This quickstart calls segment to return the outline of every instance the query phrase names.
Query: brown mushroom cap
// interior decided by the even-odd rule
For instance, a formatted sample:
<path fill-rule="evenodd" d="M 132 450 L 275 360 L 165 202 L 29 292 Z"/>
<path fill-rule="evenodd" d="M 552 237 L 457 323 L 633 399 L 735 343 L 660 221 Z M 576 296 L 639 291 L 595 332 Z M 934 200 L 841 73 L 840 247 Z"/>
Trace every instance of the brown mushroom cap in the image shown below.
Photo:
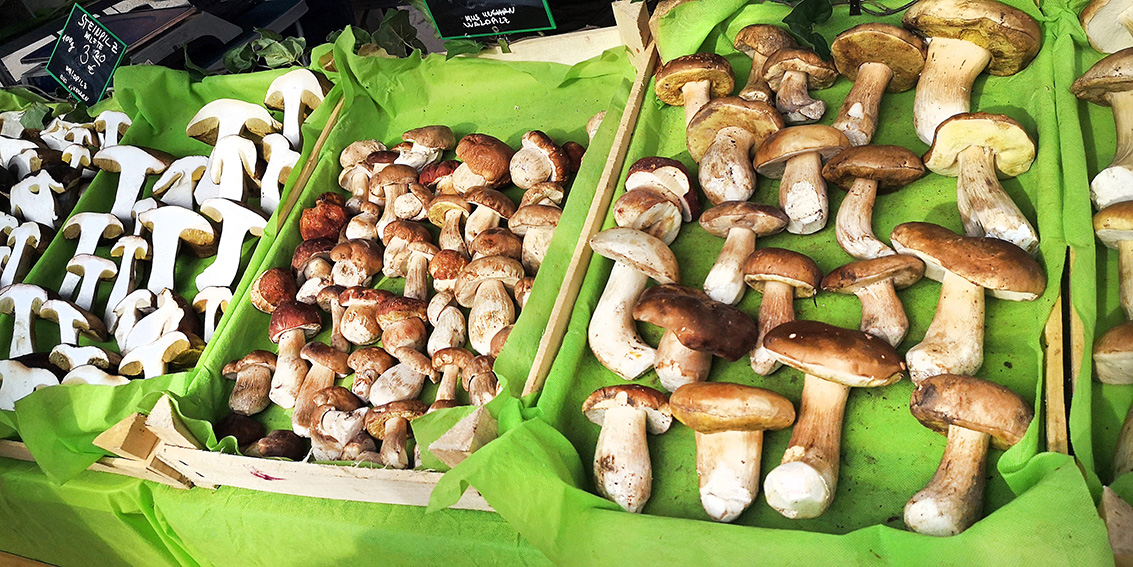
<path fill-rule="evenodd" d="M 458 195 L 436 195 L 428 205 L 428 217 L 430 222 L 437 226 L 443 226 L 448 212 L 455 210 L 460 212 L 462 217 L 467 218 L 471 211 L 471 205 L 462 197 Z"/>
<path fill-rule="evenodd" d="M 676 259 L 671 250 L 662 241 L 651 235 L 628 228 L 618 227 L 605 230 L 591 237 L 590 244 L 593 251 L 602 256 L 625 264 L 663 284 L 679 283 L 679 267 Z M 637 237 L 638 232 L 645 237 Z"/>
<path fill-rule="evenodd" d="M 376 273 L 381 270 L 383 250 L 380 244 L 372 240 L 366 239 L 349 239 L 338 244 L 330 251 L 330 258 L 332 262 L 352 262 L 367 268 L 369 273 Z"/>
<path fill-rule="evenodd" d="M 856 179 L 866 179 L 877 181 L 879 192 L 885 193 L 894 191 L 924 176 L 927 172 L 920 157 L 907 148 L 890 145 L 865 145 L 848 148 L 835 156 L 824 166 L 822 173 L 825 179 L 843 189 L 849 190 Z"/>
<path fill-rule="evenodd" d="M 522 248 L 522 240 L 518 235 L 507 228 L 495 227 L 483 231 L 469 244 L 468 249 L 478 259 L 485 256 L 504 256 L 518 260 L 521 258 Z"/>
<path fill-rule="evenodd" d="M 340 386 L 331 386 L 316 392 L 313 397 L 313 403 L 315 407 L 327 405 L 331 406 L 338 411 L 353 411 L 363 406 L 363 402 L 347 388 Z"/>
<path fill-rule="evenodd" d="M 468 366 L 475 357 L 471 352 L 463 348 L 457 347 L 448 347 L 436 351 L 433 356 L 432 361 L 432 365 L 435 370 L 440 371 L 446 366 L 455 366 L 462 369 Z"/>
<path fill-rule="evenodd" d="M 222 373 L 225 378 L 232 379 L 236 379 L 237 375 L 240 371 L 250 367 L 263 367 L 274 373 L 276 366 L 277 356 L 269 351 L 259 350 L 253 350 L 242 358 L 230 362 L 223 367 Z"/>
<path fill-rule="evenodd" d="M 1040 50 L 1042 39 L 1042 32 L 1036 21 L 1023 11 L 993 0 L 922 0 L 907 10 L 902 20 L 904 27 L 929 38 L 940 37 L 966 40 L 990 51 L 992 55 L 988 68 L 990 74 L 998 76 L 1012 75 L 1025 68 Z"/>
<path fill-rule="evenodd" d="M 525 235 L 528 229 L 546 227 L 557 227 L 563 211 L 557 207 L 548 205 L 529 205 L 517 209 L 508 222 L 508 228 L 514 233 L 520 236 Z"/>
<path fill-rule="evenodd" d="M 456 155 L 462 161 L 476 174 L 484 178 L 493 187 L 497 187 L 506 183 L 510 180 L 510 161 L 515 152 L 511 147 L 502 141 L 490 135 L 478 133 L 474 133 L 463 137 L 456 148 Z"/>
<path fill-rule="evenodd" d="M 778 50 L 797 46 L 795 39 L 787 30 L 777 26 L 765 24 L 755 24 L 744 27 L 739 31 L 734 40 L 734 48 L 744 53 L 750 57 L 753 52 L 757 52 L 764 57 L 768 57 Z"/>
<path fill-rule="evenodd" d="M 429 264 L 429 270 L 430 274 L 434 280 L 455 280 L 458 276 L 461 269 L 468 264 L 469 260 L 465 254 L 457 250 L 440 250 L 433 257 Z"/>
<path fill-rule="evenodd" d="M 1104 106 L 1111 106 L 1110 97 L 1111 93 L 1133 90 L 1133 49 L 1126 48 L 1116 52 L 1100 60 L 1072 83 L 1071 90 L 1076 97 Z"/>
<path fill-rule="evenodd" d="M 462 386 L 466 391 L 469 389 L 472 378 L 479 375 L 490 374 L 494 375 L 494 366 L 495 358 L 489 355 L 480 355 L 474 357 L 463 369 L 461 373 L 461 382 Z"/>
<path fill-rule="evenodd" d="M 683 87 L 687 83 L 707 80 L 711 82 L 711 97 L 716 98 L 730 95 L 734 87 L 734 75 L 731 67 L 727 60 L 719 55 L 711 53 L 697 53 L 676 58 L 658 68 L 655 74 L 655 91 L 659 99 L 666 104 L 680 106 L 684 106 Z"/>
<path fill-rule="evenodd" d="M 709 233 L 718 237 L 727 237 L 729 231 L 733 228 L 745 228 L 755 232 L 758 237 L 766 236 L 780 232 L 787 226 L 789 220 L 785 213 L 777 207 L 753 203 L 746 201 L 728 201 L 719 204 L 705 211 L 699 218 L 700 225 Z"/>
<path fill-rule="evenodd" d="M 852 294 L 867 286 L 886 280 L 891 280 L 895 289 L 903 289 L 920 280 L 924 273 L 924 263 L 913 255 L 897 254 L 852 262 L 835 269 L 825 276 L 820 284 L 823 290 L 837 293 Z"/>
<path fill-rule="evenodd" d="M 832 43 L 830 47 L 835 66 L 839 73 L 855 82 L 860 65 L 868 62 L 881 63 L 889 67 L 893 75 L 887 86 L 887 92 L 903 92 L 916 85 L 925 62 L 927 47 L 919 37 L 902 28 L 884 23 L 868 23 L 855 26 L 839 34 Z"/>
<path fill-rule="evenodd" d="M 759 330 L 752 318 L 735 307 L 711 299 L 702 290 L 673 284 L 667 284 L 651 287 L 642 293 L 633 310 L 634 319 L 656 325 L 674 333 L 682 345 L 696 351 L 707 352 L 734 361 L 749 353 L 758 344 Z"/>
<path fill-rule="evenodd" d="M 516 212 L 516 205 L 511 199 L 502 193 L 493 189 L 485 187 L 469 190 L 465 195 L 465 199 L 471 204 L 487 207 L 506 219 L 510 218 Z"/>
<path fill-rule="evenodd" d="M 560 183 L 549 181 L 537 183 L 526 190 L 521 198 L 520 207 L 533 204 L 549 204 L 560 205 L 565 195 L 565 191 Z"/>
<path fill-rule="evenodd" d="M 419 173 L 419 183 L 431 189 L 436 189 L 438 184 L 445 178 L 450 178 L 453 173 L 459 166 L 461 162 L 454 160 L 446 160 L 441 162 L 428 165 Z"/>
<path fill-rule="evenodd" d="M 830 126 L 817 124 L 806 124 L 782 129 L 768 137 L 755 153 L 754 164 L 758 174 L 773 178 L 781 178 L 787 162 L 791 157 L 810 152 L 818 152 L 823 161 L 829 160 L 852 145 L 842 132 Z"/>
<path fill-rule="evenodd" d="M 1013 300 L 1030 300 L 1042 295 L 1046 286 L 1046 278 L 1037 262 L 1019 247 L 1006 241 L 990 238 L 961 236 L 943 227 L 928 223 L 915 222 L 898 225 L 891 234 L 891 240 L 900 253 L 913 253 L 926 263 L 925 275 L 931 279 L 941 282 L 945 269 L 987 290 L 995 297 Z"/>
<path fill-rule="evenodd" d="M 773 53 L 766 61 L 763 70 L 763 77 L 774 90 L 778 90 L 784 74 L 789 71 L 803 72 L 807 74 L 807 85 L 809 89 L 822 89 L 831 86 L 837 78 L 838 72 L 832 63 L 824 60 L 812 50 L 799 48 L 786 48 Z"/>
<path fill-rule="evenodd" d="M 375 376 L 379 375 L 395 365 L 399 362 L 382 348 L 375 346 L 370 346 L 359 349 L 350 354 L 347 360 L 347 364 L 357 373 L 369 370 L 374 371 Z"/>
<path fill-rule="evenodd" d="M 673 417 L 699 433 L 715 433 L 727 431 L 753 431 L 778 430 L 789 426 L 795 421 L 795 411 L 791 402 L 783 396 L 766 389 L 731 383 L 696 382 L 683 385 L 670 395 L 669 404 Z"/>
<path fill-rule="evenodd" d="M 428 406 L 420 400 L 414 399 L 390 402 L 372 409 L 366 414 L 365 425 L 367 432 L 377 440 L 384 440 L 386 421 L 395 418 L 400 418 L 411 421 L 427 412 Z"/>
<path fill-rule="evenodd" d="M 648 156 L 638 160 L 629 168 L 625 184 L 627 191 L 643 188 L 655 189 L 673 196 L 680 206 L 683 220 L 687 223 L 699 216 L 701 209 L 699 194 L 694 185 L 687 169 L 681 162 L 670 158 Z M 669 185 L 676 184 L 678 190 L 684 190 L 683 194 Z"/>
<path fill-rule="evenodd" d="M 337 235 L 333 238 L 321 238 L 305 240 L 298 245 L 293 254 L 291 268 L 297 273 L 302 271 L 310 259 L 317 257 L 322 257 L 329 261 L 331 250 L 335 247 Z"/>
<path fill-rule="evenodd" d="M 324 343 L 315 341 L 307 343 L 300 351 L 300 357 L 305 360 L 332 370 L 337 376 L 344 376 L 350 373 L 350 368 L 347 362 L 349 355 Z"/>
<path fill-rule="evenodd" d="M 1093 228 L 1098 239 L 1106 246 L 1112 249 L 1116 249 L 1120 241 L 1133 240 L 1133 201 L 1121 201 L 1108 206 L 1097 212 L 1093 218 Z"/>
<path fill-rule="evenodd" d="M 763 345 L 779 362 L 816 377 L 853 387 L 873 387 L 889 385 L 901 379 L 906 368 L 902 358 L 890 344 L 883 340 L 863 332 L 839 327 L 816 321 L 796 320 L 778 325 L 765 335 Z"/>
<path fill-rule="evenodd" d="M 593 392 L 584 402 L 582 406 L 583 413 L 590 421 L 599 425 L 603 424 L 606 410 L 621 405 L 646 410 L 647 431 L 652 434 L 661 434 L 668 430 L 672 420 L 667 394 L 654 389 L 634 384 L 620 384 L 601 388 Z"/>
<path fill-rule="evenodd" d="M 269 268 L 259 275 L 253 283 L 249 291 L 250 300 L 255 307 L 262 312 L 269 313 L 273 312 L 278 305 L 286 301 L 294 301 L 298 290 L 297 284 L 294 275 L 285 268 Z"/>
<path fill-rule="evenodd" d="M 474 302 L 477 291 L 483 282 L 496 280 L 502 282 L 506 288 L 510 290 L 514 288 L 516 282 L 525 275 L 523 267 L 517 260 L 502 256 L 487 256 L 472 261 L 460 271 L 454 292 L 460 305 L 470 308 Z"/>
<path fill-rule="evenodd" d="M 382 235 L 383 242 L 389 247 L 394 241 L 413 242 L 431 240 L 431 234 L 427 228 L 423 224 L 412 221 L 404 220 L 395 220 L 386 225 Z"/>
<path fill-rule="evenodd" d="M 300 219 L 300 236 L 305 240 L 321 238 L 337 238 L 339 233 L 349 220 L 350 216 L 343 205 L 328 199 L 319 198 L 314 207 L 303 210 Z"/>
<path fill-rule="evenodd" d="M 372 176 L 370 182 L 371 189 L 378 188 L 392 184 L 402 184 L 417 183 L 419 178 L 419 174 L 413 167 L 402 164 L 392 164 L 387 166 Z"/>
<path fill-rule="evenodd" d="M 995 155 L 995 167 L 1000 178 L 1017 176 L 1027 171 L 1035 158 L 1035 145 L 1021 124 L 1006 115 L 978 112 L 958 114 L 947 119 L 938 126 L 932 145 L 924 157 L 924 166 L 940 175 L 959 176 L 959 153 L 970 146 L 980 146 L 992 149 Z"/>
<path fill-rule="evenodd" d="M 376 140 L 359 140 L 350 144 L 341 151 L 339 158 L 340 166 L 345 169 L 355 164 L 365 161 L 368 156 L 374 152 L 384 151 L 388 148 L 381 142 Z"/>
<path fill-rule="evenodd" d="M 288 301 L 278 305 L 272 314 L 269 325 L 269 336 L 273 343 L 279 343 L 282 333 L 295 329 L 302 329 L 307 339 L 318 333 L 321 328 L 321 317 L 315 306 L 293 301 Z"/>
<path fill-rule="evenodd" d="M 427 303 L 420 299 L 398 296 L 394 296 L 385 300 L 378 306 L 377 315 L 378 323 L 384 328 L 396 322 L 411 318 L 417 318 L 423 322 L 427 321 Z"/>
<path fill-rule="evenodd" d="M 911 396 L 910 407 L 911 413 L 924 425 L 935 431 L 946 434 L 950 424 L 991 435 L 991 446 L 1001 450 L 1006 450 L 1021 440 L 1034 416 L 1032 408 L 1017 394 L 1005 386 L 974 377 L 949 374 L 942 374 L 926 378 L 919 383 Z"/>
<path fill-rule="evenodd" d="M 386 290 L 373 289 L 363 286 L 352 286 L 342 291 L 339 296 L 339 301 L 342 306 L 361 305 L 377 305 L 382 303 L 388 299 L 394 297 L 393 293 Z"/>
<path fill-rule="evenodd" d="M 296 461 L 302 460 L 308 451 L 307 441 L 290 430 L 275 430 L 255 443 L 246 453 L 255 455 L 264 458 L 286 458 Z"/>
<path fill-rule="evenodd" d="M 689 123 L 686 129 L 686 142 L 688 150 L 695 161 L 699 162 L 714 140 L 718 131 L 726 127 L 738 127 L 751 133 L 755 139 L 751 152 L 760 146 L 769 135 L 783 128 L 784 124 L 782 117 L 774 107 L 764 102 L 752 102 L 736 97 L 722 97 L 711 100 L 701 108 Z"/>
<path fill-rule="evenodd" d="M 448 126 L 442 125 L 431 125 L 417 128 L 404 132 L 401 138 L 405 141 L 416 143 L 420 145 L 432 148 L 452 149 L 456 143 L 454 134 Z"/>
<path fill-rule="evenodd" d="M 745 284 L 761 294 L 767 281 L 776 281 L 788 284 L 795 288 L 795 298 L 806 298 L 814 295 L 822 277 L 822 273 L 815 262 L 803 254 L 789 250 L 777 248 L 766 248 L 757 250 L 750 255 L 744 264 Z"/>

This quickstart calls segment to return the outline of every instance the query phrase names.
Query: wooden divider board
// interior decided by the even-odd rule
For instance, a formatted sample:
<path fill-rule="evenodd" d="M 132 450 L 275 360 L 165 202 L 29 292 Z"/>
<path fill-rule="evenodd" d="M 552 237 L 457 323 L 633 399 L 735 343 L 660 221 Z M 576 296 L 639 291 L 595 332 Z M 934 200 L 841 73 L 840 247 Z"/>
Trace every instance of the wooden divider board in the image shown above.
<path fill-rule="evenodd" d="M 179 489 L 189 489 L 192 485 L 187 482 L 178 482 L 168 477 L 150 470 L 143 461 L 117 457 L 103 457 L 89 467 L 88 470 L 121 475 L 159 483 Z M 23 461 L 34 462 L 34 457 L 22 442 L 7 440 L 0 440 L 0 457 L 10 458 Z"/>

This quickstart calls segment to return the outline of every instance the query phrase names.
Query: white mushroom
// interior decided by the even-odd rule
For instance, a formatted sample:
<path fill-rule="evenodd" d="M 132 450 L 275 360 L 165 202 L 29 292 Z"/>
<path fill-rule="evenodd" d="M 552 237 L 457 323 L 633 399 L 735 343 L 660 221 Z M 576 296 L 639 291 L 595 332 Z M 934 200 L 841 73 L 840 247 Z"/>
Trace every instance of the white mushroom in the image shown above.
<path fill-rule="evenodd" d="M 323 101 L 324 91 L 316 75 L 307 69 L 299 68 L 278 76 L 269 86 L 264 102 L 268 107 L 284 110 L 283 129 L 283 136 L 289 141 L 292 148 L 301 148 L 300 133 L 300 124 L 305 118 L 304 110 L 311 111 L 318 107 Z"/>
<path fill-rule="evenodd" d="M 218 140 L 209 157 L 207 172 L 211 179 L 219 188 L 219 197 L 235 201 L 243 201 L 247 184 L 245 180 L 255 177 L 258 153 L 255 144 L 250 140 L 237 136 L 227 136 Z"/>
<path fill-rule="evenodd" d="M 35 222 L 53 228 L 57 228 L 60 215 L 57 202 L 53 193 L 63 193 L 65 189 L 63 185 L 54 180 L 47 170 L 40 170 L 36 175 L 27 177 L 12 187 L 10 194 L 10 210 L 12 214 L 25 220 Z"/>
<path fill-rule="evenodd" d="M 267 222 L 260 212 L 234 201 L 219 198 L 208 200 L 201 204 L 200 212 L 221 225 L 221 233 L 214 262 L 197 276 L 195 282 L 198 289 L 214 286 L 229 287 L 239 271 L 244 239 L 249 234 L 254 237 L 260 237 Z"/>
<path fill-rule="evenodd" d="M 12 250 L 0 276 L 0 287 L 10 285 L 22 279 L 31 267 L 35 255 L 43 252 L 51 240 L 52 235 L 50 230 L 40 224 L 28 221 L 21 224 L 10 231 L 7 238 L 7 244 Z"/>
<path fill-rule="evenodd" d="M 240 135 L 245 130 L 254 136 L 261 137 L 278 130 L 280 125 L 265 108 L 259 105 L 235 99 L 217 99 L 208 103 L 197 112 L 187 125 L 185 134 L 210 145 L 215 145 L 216 141 L 229 135 Z"/>
<path fill-rule="evenodd" d="M 208 164 L 209 158 L 205 156 L 192 155 L 178 159 L 172 163 L 158 179 L 153 187 L 152 192 L 163 204 L 192 209 L 194 188 L 204 175 Z"/>
<path fill-rule="evenodd" d="M 206 218 L 189 209 L 169 206 L 150 210 L 140 213 L 137 220 L 151 232 L 153 260 L 147 288 L 155 293 L 174 288 L 174 271 L 179 247 L 182 240 L 198 245 L 208 245 L 214 242 L 217 236 L 215 230 Z"/>
<path fill-rule="evenodd" d="M 13 318 L 11 343 L 8 352 L 8 358 L 14 358 L 35 352 L 35 318 L 37 318 L 42 306 L 49 298 L 47 292 L 38 286 L 27 284 L 13 284 L 0 288 L 0 313 L 11 315 Z"/>
<path fill-rule="evenodd" d="M 166 153 L 134 146 L 117 145 L 99 151 L 94 157 L 93 161 L 96 166 L 105 171 L 119 174 L 115 199 L 110 211 L 125 224 L 131 220 L 130 211 L 136 202 L 145 183 L 147 174 L 161 174 L 174 159 Z"/>
<path fill-rule="evenodd" d="M 39 368 L 30 368 L 15 360 L 0 360 L 0 410 L 13 411 L 15 407 L 15 402 L 29 395 L 40 388 L 58 385 L 59 381 L 51 371 Z"/>
<path fill-rule="evenodd" d="M 274 212 L 280 203 L 282 187 L 300 158 L 300 154 L 289 147 L 287 139 L 281 135 L 273 133 L 263 137 L 263 156 L 267 163 L 260 184 L 260 209 L 269 216 Z"/>
<path fill-rule="evenodd" d="M 117 273 L 117 266 L 113 261 L 93 254 L 77 254 L 68 261 L 66 268 L 68 272 L 76 274 L 82 279 L 74 300 L 76 304 L 88 311 L 92 309 L 98 286 L 101 281 L 113 278 Z"/>
<path fill-rule="evenodd" d="M 93 254 L 96 250 L 98 244 L 103 238 L 114 239 L 122 235 L 124 231 L 124 227 L 117 217 L 108 213 L 86 212 L 82 212 L 72 215 L 64 224 L 60 233 L 66 239 L 77 240 L 74 255 L 85 254 Z M 80 279 L 75 273 L 67 272 L 59 289 L 59 294 L 65 298 L 72 298 Z"/>
<path fill-rule="evenodd" d="M 121 376 L 110 374 L 98 367 L 93 365 L 83 365 L 76 367 L 67 373 L 61 382 L 62 385 L 75 384 L 102 385 L 109 386 L 117 386 L 124 385 L 129 383 L 129 379 Z"/>
<path fill-rule="evenodd" d="M 135 290 L 137 285 L 138 263 L 152 258 L 149 242 L 139 236 L 123 236 L 117 240 L 111 250 L 111 256 L 121 258 L 114 284 L 108 297 L 104 318 L 108 326 L 113 327 L 116 319 L 115 308 L 125 297 Z"/>
<path fill-rule="evenodd" d="M 120 137 L 125 134 L 128 129 L 132 124 L 130 117 L 123 112 L 110 110 L 106 110 L 98 114 L 93 123 L 94 127 L 99 135 L 100 147 L 105 148 L 111 147 L 117 145 Z"/>

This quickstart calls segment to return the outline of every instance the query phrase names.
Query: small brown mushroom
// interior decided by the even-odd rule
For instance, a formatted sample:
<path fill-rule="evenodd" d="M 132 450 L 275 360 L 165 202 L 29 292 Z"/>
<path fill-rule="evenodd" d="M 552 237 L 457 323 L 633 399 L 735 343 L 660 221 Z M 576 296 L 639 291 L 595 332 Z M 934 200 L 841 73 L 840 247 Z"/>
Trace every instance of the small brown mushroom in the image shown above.
<path fill-rule="evenodd" d="M 380 452 L 384 464 L 389 467 L 400 469 L 409 468 L 409 459 L 406 450 L 406 441 L 410 434 L 410 422 L 427 412 L 427 406 L 419 400 L 406 400 L 392 402 L 374 408 L 367 414 L 366 423 L 366 429 L 374 438 L 382 441 Z"/>
<path fill-rule="evenodd" d="M 268 351 L 255 350 L 240 359 L 232 361 L 225 365 L 222 371 L 224 377 L 237 382 L 229 398 L 229 407 L 234 413 L 247 416 L 254 415 L 264 410 L 271 403 L 268 396 L 271 384 L 271 378 L 276 368 L 276 356 Z"/>

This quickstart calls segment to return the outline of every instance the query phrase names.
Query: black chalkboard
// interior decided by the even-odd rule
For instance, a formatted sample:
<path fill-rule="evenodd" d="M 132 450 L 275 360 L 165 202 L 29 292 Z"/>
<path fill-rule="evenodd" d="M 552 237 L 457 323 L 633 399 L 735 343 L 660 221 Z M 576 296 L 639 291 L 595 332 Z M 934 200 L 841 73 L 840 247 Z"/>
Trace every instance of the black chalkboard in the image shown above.
<path fill-rule="evenodd" d="M 544 0 L 425 0 L 426 8 L 440 35 L 444 39 L 497 35 L 521 32 L 555 29 L 554 19 L 549 8 Z"/>
<path fill-rule="evenodd" d="M 81 6 L 75 4 L 56 43 L 45 70 L 75 98 L 88 106 L 97 103 L 102 97 L 125 53 L 127 44 L 117 37 Z"/>

